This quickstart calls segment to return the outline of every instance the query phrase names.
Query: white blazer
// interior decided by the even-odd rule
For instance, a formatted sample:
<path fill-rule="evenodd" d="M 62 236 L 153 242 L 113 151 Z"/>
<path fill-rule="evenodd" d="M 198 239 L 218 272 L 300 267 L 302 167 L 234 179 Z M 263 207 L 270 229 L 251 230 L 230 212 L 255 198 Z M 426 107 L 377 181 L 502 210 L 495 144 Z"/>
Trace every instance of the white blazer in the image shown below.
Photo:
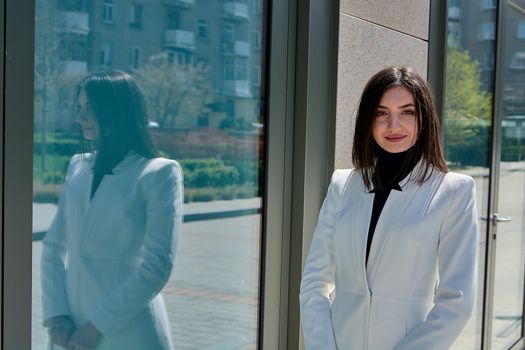
<path fill-rule="evenodd" d="M 402 191 L 392 190 L 378 220 L 366 266 L 365 255 L 374 195 L 366 188 L 359 172 L 352 170 L 335 170 L 326 198 L 320 211 L 318 222 L 305 264 L 300 293 L 301 319 L 305 345 L 307 350 L 409 350 L 448 349 L 463 328 L 472 313 L 475 298 L 477 243 L 477 219 L 474 180 L 468 176 L 450 172 L 444 173 L 434 170 L 429 180 L 420 185 L 407 179 L 401 182 Z"/>
<path fill-rule="evenodd" d="M 182 212 L 182 174 L 180 166 L 174 161 L 161 158 L 147 159 L 131 151 L 113 170 L 113 175 L 105 175 L 92 199 L 90 195 L 92 179 L 91 162 L 87 162 L 79 155 L 75 155 L 70 162 L 54 220 L 43 241 L 43 249 L 41 261 L 42 277 L 42 299 L 43 321 L 58 315 L 70 315 L 76 326 L 80 327 L 87 321 L 91 321 L 103 335 L 96 349 L 159 350 L 172 349 L 168 319 L 160 291 L 169 279 L 172 270 L 177 239 L 181 228 Z"/>

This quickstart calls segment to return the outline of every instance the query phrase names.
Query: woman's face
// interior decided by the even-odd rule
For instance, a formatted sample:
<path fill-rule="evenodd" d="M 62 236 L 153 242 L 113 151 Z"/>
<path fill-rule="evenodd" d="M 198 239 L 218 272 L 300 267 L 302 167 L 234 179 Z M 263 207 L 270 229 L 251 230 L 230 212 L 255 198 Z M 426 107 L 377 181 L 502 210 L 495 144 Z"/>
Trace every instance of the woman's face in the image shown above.
<path fill-rule="evenodd" d="M 78 98 L 78 102 L 76 118 L 76 122 L 79 123 L 82 129 L 83 137 L 87 140 L 95 140 L 98 138 L 99 130 L 94 113 L 90 107 L 88 100 L 87 95 L 84 90 L 80 90 Z"/>
<path fill-rule="evenodd" d="M 414 97 L 408 89 L 404 86 L 396 86 L 387 90 L 380 99 L 379 104 L 375 112 L 375 116 L 372 133 L 377 144 L 386 151 L 392 153 L 399 153 L 407 150 L 414 145 L 417 139 L 417 114 L 415 101 Z"/>

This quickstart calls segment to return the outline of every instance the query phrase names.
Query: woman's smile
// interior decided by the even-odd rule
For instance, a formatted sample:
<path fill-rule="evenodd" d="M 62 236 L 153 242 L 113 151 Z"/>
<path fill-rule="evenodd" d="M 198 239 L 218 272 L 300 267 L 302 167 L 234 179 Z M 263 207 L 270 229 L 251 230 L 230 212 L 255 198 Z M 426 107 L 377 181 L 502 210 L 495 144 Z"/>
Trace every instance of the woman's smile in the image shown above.
<path fill-rule="evenodd" d="M 395 134 L 393 135 L 389 135 L 385 137 L 389 142 L 398 143 L 398 142 L 402 142 L 407 136 L 408 135 L 399 135 Z"/>

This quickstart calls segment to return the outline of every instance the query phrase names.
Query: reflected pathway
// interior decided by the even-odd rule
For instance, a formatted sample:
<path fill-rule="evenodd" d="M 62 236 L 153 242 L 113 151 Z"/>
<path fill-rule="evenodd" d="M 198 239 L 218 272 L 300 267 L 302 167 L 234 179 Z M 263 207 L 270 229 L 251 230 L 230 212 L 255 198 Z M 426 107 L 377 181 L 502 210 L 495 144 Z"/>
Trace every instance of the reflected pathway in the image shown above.
<path fill-rule="evenodd" d="M 258 310 L 260 235 L 260 214 L 254 214 L 228 218 L 189 222 L 183 223 L 183 232 L 178 245 L 175 267 L 171 278 L 162 292 L 168 309 L 175 348 L 183 350 L 197 349 L 208 350 L 241 350 L 256 349 Z M 39 264 L 42 245 L 38 241 L 33 243 L 33 300 L 32 349 L 37 350 L 46 350 L 47 334 L 41 324 L 40 283 L 40 271 Z M 202 209 L 202 203 L 187 208 L 196 212 Z M 222 204 L 218 202 L 219 206 L 213 205 L 215 211 Z M 242 207 L 243 203 L 237 202 L 237 206 Z"/>

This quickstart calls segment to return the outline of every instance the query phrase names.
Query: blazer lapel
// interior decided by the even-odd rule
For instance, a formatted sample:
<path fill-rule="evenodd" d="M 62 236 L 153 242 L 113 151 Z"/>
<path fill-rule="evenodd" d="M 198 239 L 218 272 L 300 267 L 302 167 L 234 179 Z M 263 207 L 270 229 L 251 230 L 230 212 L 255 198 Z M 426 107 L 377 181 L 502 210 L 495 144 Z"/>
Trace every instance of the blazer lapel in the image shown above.
<path fill-rule="evenodd" d="M 90 198 L 91 186 L 93 176 L 93 172 L 89 168 L 89 173 L 86 177 L 87 197 L 87 201 L 84 224 L 82 229 L 81 242 L 89 238 L 91 232 L 97 232 L 98 230 L 97 225 L 104 225 L 104 216 L 106 216 L 111 209 L 107 202 L 116 198 L 113 193 L 118 186 L 120 181 L 123 181 L 121 173 L 126 171 L 133 162 L 138 160 L 140 156 L 134 152 L 130 152 L 125 158 L 114 167 L 111 174 L 105 174 L 100 183 L 92 198 Z"/>
<path fill-rule="evenodd" d="M 89 177 L 88 203 L 85 218 L 85 222 L 81 240 L 89 239 L 91 232 L 97 232 L 104 225 L 105 221 L 110 213 L 111 207 L 115 202 L 122 199 L 123 186 L 134 186 L 137 182 L 137 178 L 141 172 L 142 168 L 146 166 L 147 160 L 135 152 L 131 150 L 120 163 L 114 167 L 111 174 L 104 175 L 96 191 L 89 202 L 89 198 L 91 183 L 93 175 L 90 169 L 88 179 Z"/>
<path fill-rule="evenodd" d="M 358 257 L 359 259 L 358 263 L 359 269 L 362 274 L 368 290 L 370 293 L 370 284 L 367 273 L 366 252 L 367 246 L 368 232 L 372 211 L 374 194 L 365 190 L 361 192 L 360 199 L 357 206 L 358 211 L 357 220 L 354 220 L 355 224 L 353 232 L 357 233 L 354 237 L 354 242 L 353 246 L 355 247 L 354 255 Z"/>
<path fill-rule="evenodd" d="M 365 256 L 367 240 L 367 235 L 372 209 L 373 197 L 373 193 L 369 193 L 362 180 L 362 176 L 355 176 L 349 181 L 353 181 L 347 187 L 348 190 L 340 203 L 344 203 L 338 210 L 341 216 L 339 226 L 344 228 L 341 233 L 340 241 L 337 243 L 341 245 L 341 251 L 344 261 L 349 260 L 353 263 L 349 265 L 355 267 L 350 273 L 358 273 L 363 286 L 352 286 L 357 290 L 363 288 L 363 292 L 370 291 L 367 281 L 365 262 Z"/>

